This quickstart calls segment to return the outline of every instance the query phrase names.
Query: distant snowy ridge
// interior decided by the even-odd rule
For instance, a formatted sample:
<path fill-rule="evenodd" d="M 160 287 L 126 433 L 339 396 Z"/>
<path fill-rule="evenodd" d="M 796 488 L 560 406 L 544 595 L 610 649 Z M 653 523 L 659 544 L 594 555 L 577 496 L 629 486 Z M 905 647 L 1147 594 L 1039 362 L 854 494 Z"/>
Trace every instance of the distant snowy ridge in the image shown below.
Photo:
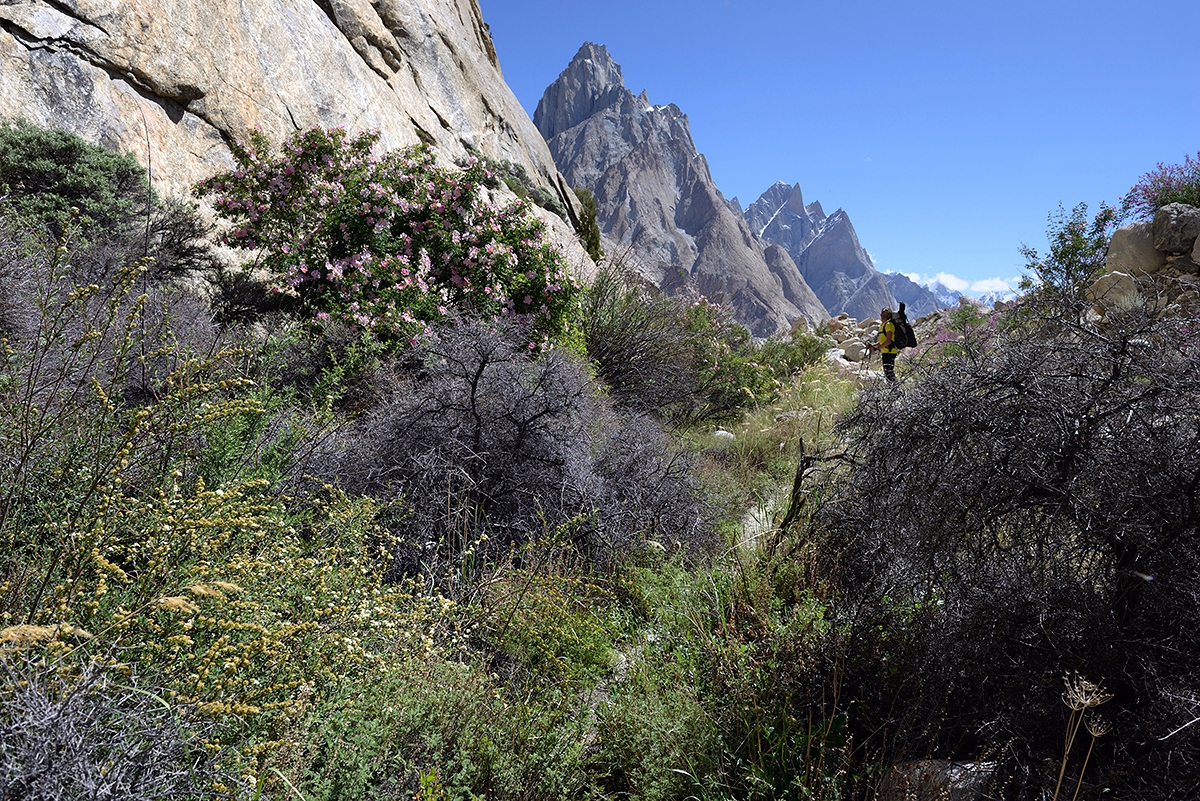
<path fill-rule="evenodd" d="M 937 298 L 942 305 L 949 308 L 956 306 L 960 303 L 960 299 L 964 297 L 973 302 L 986 306 L 992 306 L 997 302 L 1008 302 L 1014 300 L 1019 294 L 1013 289 L 983 291 L 978 294 L 969 294 L 948 287 L 939 281 L 935 280 L 930 282 L 917 282 L 929 289 Z"/>

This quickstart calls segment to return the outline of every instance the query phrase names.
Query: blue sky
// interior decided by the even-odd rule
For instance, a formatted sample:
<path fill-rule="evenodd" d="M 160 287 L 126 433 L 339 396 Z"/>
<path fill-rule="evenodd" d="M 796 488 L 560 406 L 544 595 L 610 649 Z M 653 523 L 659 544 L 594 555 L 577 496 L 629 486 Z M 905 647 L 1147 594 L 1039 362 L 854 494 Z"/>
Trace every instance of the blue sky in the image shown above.
<path fill-rule="evenodd" d="M 988 281 L 1011 279 L 1021 272 L 1021 243 L 1044 250 L 1047 215 L 1059 205 L 1115 203 L 1139 177 L 1160 162 L 1175 163 L 1200 150 L 1200 4 L 1197 0 L 941 2 L 727 0 L 480 0 L 507 82 L 531 116 L 542 93 L 587 39 L 607 46 L 635 94 L 645 89 L 653 103 L 676 103 L 689 117 L 693 136 L 723 194 L 749 204 L 776 180 L 802 184 L 806 201 L 820 200 L 827 213 L 844 207 L 879 269 L 929 277 L 942 273 L 956 277 L 960 291 L 982 291 Z"/>

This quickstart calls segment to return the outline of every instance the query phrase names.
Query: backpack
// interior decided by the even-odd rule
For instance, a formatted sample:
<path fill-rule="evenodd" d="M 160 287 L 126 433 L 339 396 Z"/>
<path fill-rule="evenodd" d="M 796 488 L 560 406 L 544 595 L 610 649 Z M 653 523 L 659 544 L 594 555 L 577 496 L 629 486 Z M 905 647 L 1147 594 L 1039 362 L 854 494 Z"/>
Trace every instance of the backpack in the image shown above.
<path fill-rule="evenodd" d="M 904 303 L 900 302 L 898 311 L 894 313 L 891 318 L 895 329 L 892 345 L 898 349 L 913 348 L 919 343 L 910 323 L 908 322 Z"/>

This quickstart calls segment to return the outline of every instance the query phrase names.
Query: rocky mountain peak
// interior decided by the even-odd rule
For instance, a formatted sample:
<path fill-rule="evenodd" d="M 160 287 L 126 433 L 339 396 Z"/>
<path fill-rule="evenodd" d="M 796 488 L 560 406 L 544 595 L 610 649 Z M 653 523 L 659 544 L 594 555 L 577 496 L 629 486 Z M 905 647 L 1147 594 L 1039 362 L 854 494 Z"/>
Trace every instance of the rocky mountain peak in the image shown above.
<path fill-rule="evenodd" d="M 840 236 L 853 243 L 853 247 L 862 248 L 859 238 L 848 213 L 843 208 L 838 208 L 832 214 L 828 215 L 823 225 L 823 233 L 827 232 L 832 236 Z M 863 256 L 867 258 L 867 262 L 871 263 L 864 249 Z"/>
<path fill-rule="evenodd" d="M 621 72 L 602 46 L 586 42 L 571 63 L 544 92 L 533 120 L 550 146 L 554 161 L 572 186 L 591 189 L 596 199 L 598 221 L 608 253 L 621 253 L 646 279 L 670 292 L 690 287 L 725 305 L 758 336 L 789 330 L 793 321 L 802 316 L 817 324 L 828 317 L 786 254 L 773 254 L 769 262 L 758 237 L 734 204 L 726 200 L 714 183 L 706 161 L 695 146 L 686 115 L 675 104 L 653 105 L 646 91 L 637 96 L 624 87 Z"/>
<path fill-rule="evenodd" d="M 787 212 L 800 216 L 807 216 L 807 210 L 804 202 L 801 188 L 799 183 L 795 183 L 790 189 L 784 208 Z"/>
<path fill-rule="evenodd" d="M 745 218 L 754 232 L 766 243 L 781 245 L 795 260 L 819 232 L 821 222 L 812 218 L 805 206 L 800 184 L 790 185 L 782 181 L 774 184 L 763 193 L 758 200 L 744 211 Z"/>
<path fill-rule="evenodd" d="M 604 45 L 585 42 L 555 82 L 550 85 L 539 102 L 533 118 L 535 125 L 547 140 L 587 119 L 621 99 L 627 93 L 621 68 L 612 58 Z M 644 91 L 640 99 L 646 107 L 650 103 Z"/>
<path fill-rule="evenodd" d="M 862 319 L 876 315 L 883 306 L 894 308 L 902 299 L 913 314 L 923 314 L 940 307 L 938 299 L 933 293 L 902 276 L 884 275 L 877 271 L 872 259 L 863 247 L 848 214 L 841 207 L 827 217 L 818 201 L 805 205 L 799 184 L 777 182 L 765 191 L 744 213 L 746 220 L 765 244 L 781 247 L 793 260 L 802 277 L 831 314 L 846 314 Z"/>

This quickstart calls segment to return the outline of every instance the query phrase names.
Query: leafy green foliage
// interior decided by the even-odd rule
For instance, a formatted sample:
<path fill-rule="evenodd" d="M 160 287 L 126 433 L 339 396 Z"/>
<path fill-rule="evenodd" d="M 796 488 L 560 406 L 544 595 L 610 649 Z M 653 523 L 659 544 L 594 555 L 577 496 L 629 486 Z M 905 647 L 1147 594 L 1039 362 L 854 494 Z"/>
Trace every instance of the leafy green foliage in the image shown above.
<path fill-rule="evenodd" d="M 301 315 L 319 325 L 334 322 L 363 330 L 392 347 L 403 348 L 454 313 L 517 316 L 526 321 L 532 339 L 543 344 L 564 330 L 573 311 L 577 285 L 567 274 L 561 255 L 545 240 L 543 223 L 528 215 L 521 202 L 498 208 L 484 201 L 479 190 L 489 177 L 482 165 L 471 161 L 462 171 L 438 167 L 432 154 L 423 148 L 372 156 L 379 135 L 367 132 L 351 138 L 343 129 L 312 129 L 294 134 L 274 152 L 261 132 L 232 150 L 239 169 L 212 177 L 197 186 L 199 196 L 213 198 L 219 215 L 235 224 L 223 241 L 256 254 L 248 269 L 267 273 L 269 291 L 292 299 Z"/>
<path fill-rule="evenodd" d="M 496 799 L 500 801 L 535 801 L 539 799 L 587 797 L 588 790 L 580 770 L 582 733 L 580 721 L 570 716 L 571 696 L 557 697 L 553 689 L 532 687 L 520 699 L 507 697 L 504 684 L 493 675 L 469 665 L 446 660 L 397 659 L 363 686 L 346 685 L 342 694 L 312 708 L 300 731 L 304 737 L 279 755 L 280 764 L 303 766 L 304 773 L 293 772 L 295 786 L 303 788 L 305 798 L 332 801 L 354 801 L 365 797 L 399 799 Z"/>
<path fill-rule="evenodd" d="M 85 143 L 80 137 L 65 131 L 44 129 L 20 119 L 0 123 L 0 198 L 7 197 L 8 204 L 20 215 L 47 227 L 53 240 L 62 237 L 72 216 L 72 207 L 78 210 L 77 223 L 86 234 L 124 231 L 147 213 L 151 195 L 147 173 L 131 154 L 114 152 Z"/>
<path fill-rule="evenodd" d="M 650 800 L 685 798 L 719 771 L 720 740 L 717 727 L 705 709 L 694 679 L 679 662 L 666 655 L 656 653 L 629 666 L 627 675 L 609 691 L 611 700 L 598 711 L 597 730 L 597 753 L 589 766 L 601 788 L 614 797 Z"/>
<path fill-rule="evenodd" d="M 53 242 L 69 235 L 75 252 L 70 263 L 77 279 L 85 283 L 109 280 L 119 270 L 140 258 L 150 258 L 147 274 L 152 280 L 191 274 L 211 276 L 220 268 L 208 241 L 211 227 L 200 218 L 195 206 L 175 199 L 161 199 L 151 189 L 148 175 L 133 156 L 89 144 L 76 135 L 60 130 L 46 130 L 23 120 L 0 122 L 0 214 L 18 218 Z"/>
<path fill-rule="evenodd" d="M 770 368 L 775 379 L 780 382 L 787 382 L 807 368 L 820 362 L 825 356 L 827 345 L 822 339 L 802 332 L 798 332 L 789 337 L 771 337 L 762 343 L 758 359 L 763 364 Z"/>
<path fill-rule="evenodd" d="M 604 255 L 601 243 L 601 235 L 597 220 L 597 208 L 594 194 L 587 188 L 575 188 L 575 192 L 582 206 L 582 216 L 578 233 L 581 241 L 586 251 L 593 260 L 598 263 L 603 259 Z"/>
<path fill-rule="evenodd" d="M 732 419 L 746 407 L 772 399 L 778 387 L 772 366 L 763 363 L 762 354 L 749 332 L 719 307 L 699 297 L 689 300 L 669 297 L 651 289 L 637 287 L 636 279 L 611 265 L 602 270 L 584 297 L 580 326 L 589 358 L 595 362 L 598 376 L 611 390 L 615 400 L 626 408 L 651 413 L 681 425 Z M 772 346 L 780 370 L 791 355 L 784 357 L 782 346 Z"/>
<path fill-rule="evenodd" d="M 1098 276 L 1104 267 L 1110 238 L 1119 221 L 1118 211 L 1103 204 L 1092 219 L 1088 220 L 1088 207 L 1084 202 L 1075 206 L 1069 214 L 1061 206 L 1049 216 L 1050 225 L 1046 231 L 1050 249 L 1043 257 L 1032 247 L 1022 245 L 1020 252 L 1027 260 L 1026 269 L 1033 274 L 1022 278 L 1020 288 L 1024 293 L 1035 289 L 1053 296 L 1073 296 L 1079 293 L 1086 284 Z"/>

